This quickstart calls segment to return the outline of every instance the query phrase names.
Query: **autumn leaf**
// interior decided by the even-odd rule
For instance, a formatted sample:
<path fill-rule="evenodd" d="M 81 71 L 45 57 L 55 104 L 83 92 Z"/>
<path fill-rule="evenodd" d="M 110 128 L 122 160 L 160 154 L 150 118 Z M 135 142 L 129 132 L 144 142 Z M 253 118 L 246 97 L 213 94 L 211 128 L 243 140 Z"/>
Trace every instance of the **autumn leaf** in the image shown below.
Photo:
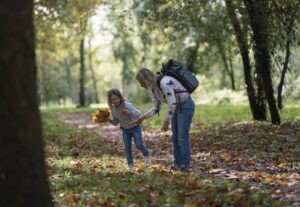
<path fill-rule="evenodd" d="M 274 179 L 273 178 L 272 176 L 268 176 L 264 179 L 263 183 L 266 184 L 268 184 L 272 183 Z"/>
<path fill-rule="evenodd" d="M 282 181 L 278 180 L 277 183 L 282 186 L 288 186 L 288 182 L 284 181 Z"/>
<path fill-rule="evenodd" d="M 278 164 L 277 165 L 278 168 L 283 168 L 285 165 L 285 161 L 283 160 L 279 160 Z"/>
<path fill-rule="evenodd" d="M 225 152 L 222 152 L 224 153 L 220 153 L 222 154 L 220 155 L 223 161 L 225 162 L 229 162 L 232 158 L 232 157 L 229 153 Z"/>
<path fill-rule="evenodd" d="M 299 181 L 300 181 L 300 175 L 297 175 L 293 176 L 293 179 Z"/>
<path fill-rule="evenodd" d="M 256 165 L 256 161 L 252 160 L 248 160 L 247 163 L 249 166 L 255 166 Z"/>

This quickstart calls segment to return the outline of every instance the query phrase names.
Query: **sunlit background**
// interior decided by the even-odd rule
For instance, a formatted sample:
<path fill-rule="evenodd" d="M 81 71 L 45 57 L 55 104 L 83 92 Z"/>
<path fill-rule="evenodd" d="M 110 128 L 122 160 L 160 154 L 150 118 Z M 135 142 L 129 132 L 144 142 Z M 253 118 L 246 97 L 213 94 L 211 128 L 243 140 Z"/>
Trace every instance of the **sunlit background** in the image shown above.
<path fill-rule="evenodd" d="M 136 1 L 132 0 L 120 1 L 78 1 L 80 0 L 43 2 L 36 0 L 35 5 L 36 49 L 40 107 L 95 106 L 106 103 L 106 91 L 113 87 L 121 89 L 128 101 L 141 103 L 149 102 L 149 97 L 145 90 L 139 87 L 135 78 L 135 74 L 140 67 L 147 67 L 155 72 L 159 71 L 162 63 L 171 58 L 182 63 L 196 74 L 200 82 L 198 89 L 192 94 L 197 104 L 248 104 L 242 60 L 232 27 L 226 13 L 224 1 L 178 1 L 179 5 L 169 2 L 156 4 L 150 1 Z M 299 99 L 300 92 L 299 63 L 299 48 L 295 40 L 290 47 L 291 53 L 289 63 L 289 69 L 286 75 L 282 94 L 284 103 L 289 104 L 296 104 Z M 276 96 L 282 68 L 285 52 L 280 46 L 274 46 L 272 74 L 274 92 Z M 254 61 L 251 59 L 253 80 L 255 84 Z M 250 42 L 250 56 L 253 60 L 253 53 Z M 295 30 L 295 36 L 299 35 L 298 26 Z"/>

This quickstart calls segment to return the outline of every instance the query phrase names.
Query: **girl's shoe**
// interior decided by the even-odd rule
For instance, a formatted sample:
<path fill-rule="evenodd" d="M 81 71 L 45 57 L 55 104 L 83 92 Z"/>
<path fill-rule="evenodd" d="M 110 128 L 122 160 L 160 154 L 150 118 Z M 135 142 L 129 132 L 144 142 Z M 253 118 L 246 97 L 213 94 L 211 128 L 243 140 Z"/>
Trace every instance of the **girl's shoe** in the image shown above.
<path fill-rule="evenodd" d="M 180 171 L 184 173 L 188 173 L 189 171 L 189 167 L 182 167 L 181 166 Z"/>
<path fill-rule="evenodd" d="M 128 165 L 128 172 L 132 172 L 133 170 L 133 165 Z"/>
<path fill-rule="evenodd" d="M 149 155 L 145 157 L 145 166 L 149 167 L 151 164 L 151 156 Z"/>
<path fill-rule="evenodd" d="M 172 165 L 170 168 L 170 171 L 175 171 L 180 170 L 180 167 Z"/>

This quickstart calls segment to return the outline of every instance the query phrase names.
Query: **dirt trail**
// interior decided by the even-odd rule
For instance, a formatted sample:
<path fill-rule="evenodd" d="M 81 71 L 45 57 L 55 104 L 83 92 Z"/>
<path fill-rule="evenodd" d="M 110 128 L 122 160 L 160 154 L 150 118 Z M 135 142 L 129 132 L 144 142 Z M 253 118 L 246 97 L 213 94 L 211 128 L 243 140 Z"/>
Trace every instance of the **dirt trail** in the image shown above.
<path fill-rule="evenodd" d="M 254 188 L 257 188 L 263 190 L 272 195 L 274 199 L 284 200 L 290 204 L 289 206 L 300 207 L 300 182 L 295 181 L 287 186 L 268 186 L 264 185 L 260 182 L 253 181 L 253 177 L 250 176 L 251 172 L 247 172 L 242 170 L 237 170 L 228 165 L 219 162 L 215 163 L 214 169 L 207 170 L 207 163 L 212 161 L 217 156 L 218 152 L 211 152 L 198 146 L 191 146 L 195 148 L 192 149 L 191 166 L 191 172 L 209 176 L 219 177 L 223 179 L 228 179 L 237 180 L 241 179 L 241 172 L 243 175 L 242 180 Z M 172 163 L 172 150 L 170 132 L 163 132 L 159 129 L 143 128 L 143 139 L 152 156 L 153 162 L 161 163 L 169 167 Z M 75 128 L 83 129 L 97 133 L 104 139 L 114 144 L 121 144 L 121 130 L 117 127 L 113 126 L 110 124 L 105 124 L 101 126 L 94 124 L 90 121 L 90 117 L 82 113 L 73 113 L 59 112 L 59 116 L 69 125 Z M 134 147 L 133 150 L 134 156 L 141 157 L 141 156 Z M 299 175 L 299 171 L 291 172 L 289 176 Z"/>
<path fill-rule="evenodd" d="M 122 141 L 121 135 L 121 131 L 119 126 L 114 126 L 110 124 L 104 124 L 100 126 L 92 123 L 90 119 L 87 115 L 80 113 L 72 113 L 60 112 L 59 115 L 63 118 L 64 122 L 73 127 L 76 128 L 92 131 L 98 134 L 104 139 L 114 144 L 119 143 Z M 171 164 L 172 158 L 171 152 L 172 148 L 171 143 L 170 132 L 163 132 L 159 129 L 155 129 L 143 128 L 143 141 L 147 147 L 151 154 L 153 160 L 158 162 L 167 164 Z M 137 157 L 141 156 L 139 152 L 133 147 L 133 152 Z"/>

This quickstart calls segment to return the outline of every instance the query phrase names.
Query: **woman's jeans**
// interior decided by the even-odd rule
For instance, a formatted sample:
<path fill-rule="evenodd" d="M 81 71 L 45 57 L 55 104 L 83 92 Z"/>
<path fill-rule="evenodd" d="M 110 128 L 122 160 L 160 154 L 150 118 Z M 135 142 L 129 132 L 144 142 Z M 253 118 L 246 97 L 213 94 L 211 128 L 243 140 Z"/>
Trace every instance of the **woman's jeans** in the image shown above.
<path fill-rule="evenodd" d="M 121 128 L 122 132 L 123 141 L 125 152 L 125 154 L 127 161 L 128 166 L 132 166 L 134 165 L 132 153 L 132 136 L 135 144 L 137 149 L 140 150 L 145 157 L 149 156 L 149 153 L 145 146 L 143 145 L 142 136 L 141 126 L 136 126 L 134 127 L 129 129 Z"/>
<path fill-rule="evenodd" d="M 191 124 L 195 109 L 195 105 L 193 99 L 190 97 L 180 104 L 182 105 L 177 105 L 174 115 L 173 115 L 171 124 L 172 128 L 172 138 L 173 148 L 174 166 L 177 168 L 181 167 L 182 168 L 188 168 L 190 165 L 190 153 L 191 155 L 190 149 L 189 132 Z"/>

